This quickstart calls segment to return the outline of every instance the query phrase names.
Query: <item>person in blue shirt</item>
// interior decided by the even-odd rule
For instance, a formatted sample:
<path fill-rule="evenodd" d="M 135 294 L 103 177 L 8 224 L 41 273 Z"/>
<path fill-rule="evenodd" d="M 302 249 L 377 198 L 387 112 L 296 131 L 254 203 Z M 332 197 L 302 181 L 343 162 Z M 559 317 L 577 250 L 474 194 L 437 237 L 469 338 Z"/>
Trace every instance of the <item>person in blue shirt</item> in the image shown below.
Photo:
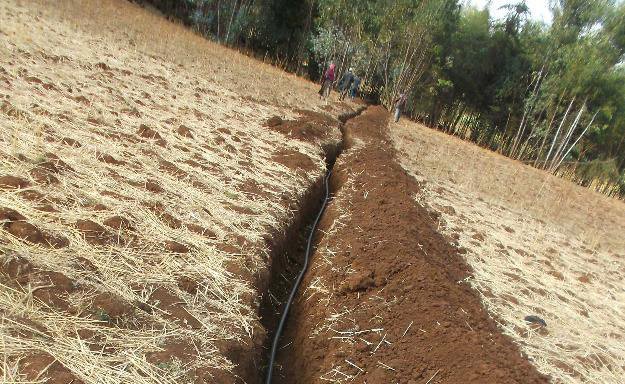
<path fill-rule="evenodd" d="M 352 100 L 356 97 L 361 81 L 360 77 L 356 76 L 355 75 L 350 89 L 350 96 Z"/>
<path fill-rule="evenodd" d="M 352 84 L 354 80 L 354 77 L 352 68 L 349 68 L 349 69 L 342 77 L 339 83 L 339 89 L 340 93 L 339 100 L 343 100 L 348 93 Z"/>

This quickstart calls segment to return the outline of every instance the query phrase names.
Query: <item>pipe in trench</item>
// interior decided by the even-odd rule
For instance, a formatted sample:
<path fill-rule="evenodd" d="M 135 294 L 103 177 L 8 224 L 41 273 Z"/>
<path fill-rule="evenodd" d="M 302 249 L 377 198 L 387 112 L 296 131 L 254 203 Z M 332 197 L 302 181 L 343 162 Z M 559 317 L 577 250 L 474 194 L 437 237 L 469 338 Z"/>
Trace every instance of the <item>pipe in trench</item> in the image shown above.
<path fill-rule="evenodd" d="M 297 292 L 299 286 L 307 270 L 312 249 L 312 243 L 317 226 L 330 198 L 329 185 L 329 180 L 332 172 L 331 168 L 326 174 L 324 178 L 325 196 L 321 207 L 312 226 L 307 242 L 307 246 L 303 265 L 296 279 L 284 308 L 277 328 L 274 337 L 272 344 L 271 352 L 267 369 L 267 373 L 265 383 L 268 384 L 272 383 L 273 368 L 281 335 L 288 316 L 288 312 Z"/>
<path fill-rule="evenodd" d="M 329 163 L 330 166 L 324 178 L 325 196 L 311 229 L 307 241 L 307 245 L 303 265 L 295 281 L 285 305 L 277 328 L 273 338 L 271 351 L 267 368 L 265 384 L 272 384 L 273 370 L 278 349 L 278 345 L 287 319 L 290 307 L 296 295 L 300 284 L 307 270 L 312 250 L 312 245 L 317 226 L 330 198 L 330 191 L 329 182 L 332 172 L 333 165 L 341 150 L 340 148 L 337 154 Z M 361 106 L 355 111 L 341 115 L 338 117 L 341 122 L 341 133 L 344 135 L 343 125 L 349 120 L 359 115 L 368 108 L 365 106 Z"/>

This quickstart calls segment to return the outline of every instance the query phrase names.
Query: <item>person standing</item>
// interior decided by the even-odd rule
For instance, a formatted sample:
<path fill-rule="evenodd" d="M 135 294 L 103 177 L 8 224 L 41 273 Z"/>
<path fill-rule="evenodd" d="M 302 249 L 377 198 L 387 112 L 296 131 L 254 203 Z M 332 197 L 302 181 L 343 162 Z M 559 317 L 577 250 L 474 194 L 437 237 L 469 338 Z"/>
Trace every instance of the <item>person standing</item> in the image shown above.
<path fill-rule="evenodd" d="M 349 68 L 347 72 L 343 75 L 339 83 L 339 89 L 340 93 L 339 100 L 343 100 L 349 91 L 354 80 L 353 68 Z"/>
<path fill-rule="evenodd" d="M 350 91 L 350 96 L 352 100 L 356 97 L 357 92 L 358 92 L 361 81 L 360 77 L 356 76 L 354 76 L 354 78 Z"/>
<path fill-rule="evenodd" d="M 329 96 L 335 76 L 335 64 L 331 61 L 328 68 L 325 72 L 322 77 L 321 89 L 319 91 L 320 98 L 326 98 Z"/>
<path fill-rule="evenodd" d="M 395 110 L 394 117 L 394 121 L 397 123 L 399 120 L 402 112 L 405 106 L 407 99 L 405 93 L 402 93 L 393 101 Z"/>

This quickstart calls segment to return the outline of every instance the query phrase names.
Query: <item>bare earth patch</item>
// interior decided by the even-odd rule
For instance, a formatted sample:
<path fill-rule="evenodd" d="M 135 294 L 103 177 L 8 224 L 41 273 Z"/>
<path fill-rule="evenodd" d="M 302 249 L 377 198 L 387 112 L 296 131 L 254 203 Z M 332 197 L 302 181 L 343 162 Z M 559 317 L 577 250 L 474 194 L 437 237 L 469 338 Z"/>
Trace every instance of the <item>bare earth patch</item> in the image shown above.
<path fill-rule="evenodd" d="M 413 203 L 413 195 L 420 187 L 396 161 L 392 143 L 385 131 L 389 113 L 381 106 L 372 106 L 344 125 L 345 147 L 334 167 L 330 182 L 332 198 L 320 220 L 316 246 L 280 343 L 275 374 L 275 383 L 442 383 L 459 384 L 476 383 L 546 383 L 547 379 L 533 368 L 510 339 L 501 334 L 483 306 L 477 293 L 462 281 L 467 275 L 467 265 L 460 254 L 438 230 L 426 209 Z"/>
<path fill-rule="evenodd" d="M 403 121 L 399 124 L 391 124 L 390 129 L 403 166 L 418 180 L 425 182 L 425 188 L 416 197 L 418 202 L 429 207 L 433 214 L 439 215 L 439 228 L 467 251 L 465 256 L 474 273 L 467 281 L 480 292 L 484 304 L 506 334 L 512 337 L 540 371 L 551 376 L 554 383 L 622 383 L 625 379 L 625 248 L 625 203 L 611 199 L 439 132 L 415 123 Z M 529 314 L 545 320 L 545 326 L 523 320 Z"/>

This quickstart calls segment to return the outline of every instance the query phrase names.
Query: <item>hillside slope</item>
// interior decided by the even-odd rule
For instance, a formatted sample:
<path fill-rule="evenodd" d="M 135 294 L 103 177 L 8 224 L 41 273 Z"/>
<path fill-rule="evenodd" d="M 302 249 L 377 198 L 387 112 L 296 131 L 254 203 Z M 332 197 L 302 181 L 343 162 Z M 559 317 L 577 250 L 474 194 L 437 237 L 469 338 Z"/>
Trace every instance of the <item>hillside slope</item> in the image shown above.
<path fill-rule="evenodd" d="M 439 229 L 466 250 L 465 258 L 474 271 L 467 281 L 480 292 L 483 304 L 498 322 L 502 330 L 516 342 L 540 371 L 551 376 L 554 383 L 621 383 L 625 381 L 625 249 L 625 203 L 612 199 L 443 133 L 409 121 L 402 121 L 389 127 L 403 167 L 425 186 L 415 197 L 418 202 L 428 207 L 433 216 L 437 217 Z M 546 327 L 539 327 L 524 320 L 527 315 L 538 316 L 546 322 Z"/>
<path fill-rule="evenodd" d="M 258 308 L 270 264 L 271 247 L 279 241 L 305 197 L 325 173 L 324 151 L 339 143 L 338 121 L 324 114 L 294 114 L 292 106 L 319 109 L 314 85 L 211 43 L 127 1 L 82 2 L 78 1 L 30 2 L 11 0 L 0 3 L 0 302 L 3 381 L 28 382 L 47 379 L 55 383 L 77 382 L 122 383 L 236 382 L 235 375 L 246 379 L 257 376 L 265 330 L 260 326 Z M 323 107 L 336 116 L 349 106 Z M 303 125 L 309 134 L 304 138 L 291 135 Z"/>

